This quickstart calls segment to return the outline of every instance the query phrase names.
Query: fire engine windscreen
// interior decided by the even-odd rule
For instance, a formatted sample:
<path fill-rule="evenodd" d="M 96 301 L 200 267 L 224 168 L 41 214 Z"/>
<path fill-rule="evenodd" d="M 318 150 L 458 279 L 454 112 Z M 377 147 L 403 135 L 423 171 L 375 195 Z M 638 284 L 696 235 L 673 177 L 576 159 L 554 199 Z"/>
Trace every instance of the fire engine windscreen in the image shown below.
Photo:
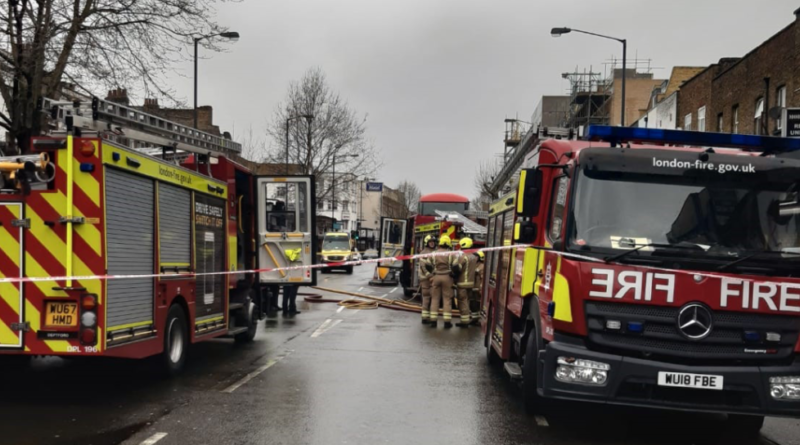
<path fill-rule="evenodd" d="M 640 247 L 638 254 L 657 257 L 666 246 L 642 246 L 646 244 L 673 245 L 687 256 L 736 258 L 759 251 L 800 253 L 800 205 L 798 198 L 800 162 L 761 157 L 712 155 L 699 157 L 698 152 L 670 152 L 651 150 L 630 150 L 622 155 L 609 149 L 607 154 L 592 150 L 591 159 L 587 156 L 577 175 L 574 193 L 570 248 L 579 251 L 613 253 Z M 776 262 L 773 255 L 755 255 L 748 261 L 768 263 Z M 800 259 L 787 253 L 785 258 Z M 559 189 L 557 181 L 554 193 Z"/>

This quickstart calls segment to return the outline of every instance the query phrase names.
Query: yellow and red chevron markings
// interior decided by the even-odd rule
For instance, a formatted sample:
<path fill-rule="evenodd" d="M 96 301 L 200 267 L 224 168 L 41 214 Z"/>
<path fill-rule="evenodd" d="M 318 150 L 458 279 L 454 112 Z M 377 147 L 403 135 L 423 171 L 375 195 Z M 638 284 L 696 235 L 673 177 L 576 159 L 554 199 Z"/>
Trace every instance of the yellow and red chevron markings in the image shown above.
<path fill-rule="evenodd" d="M 51 157 L 55 159 L 56 175 L 49 190 L 33 191 L 22 199 L 24 203 L 24 218 L 30 219 L 30 228 L 23 231 L 24 261 L 24 277 L 58 277 L 66 274 L 67 255 L 72 255 L 73 275 L 93 275 L 105 273 L 104 244 L 104 224 L 102 175 L 103 171 L 99 149 L 100 141 L 92 139 L 78 139 L 75 144 L 90 143 L 95 147 L 93 155 L 87 156 L 76 148 L 73 165 L 73 210 L 67 209 L 67 151 L 62 149 Z M 24 320 L 30 323 L 30 331 L 25 334 L 25 351 L 35 354 L 49 354 L 66 352 L 69 346 L 79 346 L 79 340 L 39 340 L 37 335 L 43 321 L 42 313 L 45 299 L 78 297 L 80 293 L 54 290 L 67 284 L 63 281 L 38 281 L 22 283 L 24 294 Z M 19 321 L 19 313 L 4 300 L 7 292 L 18 295 L 15 289 L 9 289 L 8 284 L 0 284 L 0 292 L 3 296 L 0 308 L 0 344 L 8 335 L 10 324 Z M 8 257 L 19 254 L 19 245 L 0 243 L 0 274 L 7 276 L 17 276 L 14 259 Z M 101 308 L 104 303 L 104 287 L 102 283 L 93 280 L 84 282 L 77 281 L 72 283 L 72 287 L 84 287 L 88 293 L 96 294 Z M 70 214 L 74 217 L 85 217 L 86 223 L 73 225 L 73 252 L 67 252 L 67 226 L 58 220 Z M 16 228 L 3 224 L 0 240 L 16 239 Z M 81 172 L 81 163 L 94 165 L 93 172 Z M 98 326 L 103 326 L 104 311 L 100 308 Z M 7 212 L 18 207 L 0 206 L 0 212 Z M 20 283 L 10 283 L 16 286 Z"/>

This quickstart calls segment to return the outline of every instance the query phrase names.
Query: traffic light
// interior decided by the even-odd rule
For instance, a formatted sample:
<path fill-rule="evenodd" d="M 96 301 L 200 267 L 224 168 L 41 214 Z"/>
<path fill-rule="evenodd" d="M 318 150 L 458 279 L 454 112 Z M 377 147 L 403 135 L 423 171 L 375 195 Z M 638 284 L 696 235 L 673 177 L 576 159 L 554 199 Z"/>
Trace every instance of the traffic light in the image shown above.
<path fill-rule="evenodd" d="M 353 230 L 352 232 L 351 230 L 351 237 L 356 240 L 360 239 L 359 238 L 359 234 L 357 230 Z"/>

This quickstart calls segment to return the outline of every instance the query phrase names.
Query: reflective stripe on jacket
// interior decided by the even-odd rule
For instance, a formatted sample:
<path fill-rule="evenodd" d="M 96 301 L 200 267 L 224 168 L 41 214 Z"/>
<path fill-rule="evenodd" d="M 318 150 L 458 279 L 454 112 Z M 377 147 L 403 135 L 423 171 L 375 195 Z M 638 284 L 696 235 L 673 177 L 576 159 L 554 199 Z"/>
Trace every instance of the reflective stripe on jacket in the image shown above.
<path fill-rule="evenodd" d="M 457 281 L 457 286 L 460 288 L 471 289 L 474 287 L 476 271 L 476 267 L 478 263 L 478 259 L 475 255 L 461 254 L 458 259 L 461 271 Z"/>

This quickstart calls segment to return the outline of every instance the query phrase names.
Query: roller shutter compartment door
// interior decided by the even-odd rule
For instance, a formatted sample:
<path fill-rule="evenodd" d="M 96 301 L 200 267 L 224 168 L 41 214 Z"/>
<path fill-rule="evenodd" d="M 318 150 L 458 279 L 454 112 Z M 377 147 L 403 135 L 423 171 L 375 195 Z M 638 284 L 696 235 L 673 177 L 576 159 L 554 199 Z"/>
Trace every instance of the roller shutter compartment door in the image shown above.
<path fill-rule="evenodd" d="M 179 266 L 186 267 L 190 266 L 191 248 L 191 192 L 175 186 L 159 183 L 158 191 L 159 203 L 159 252 L 161 266 Z"/>
<path fill-rule="evenodd" d="M 152 180 L 108 168 L 106 172 L 106 215 L 108 274 L 113 275 L 154 274 L 154 184 Z M 108 280 L 107 289 L 107 324 L 109 331 L 116 327 L 145 322 L 153 321 L 154 285 L 154 278 L 136 278 L 128 279 Z"/>

